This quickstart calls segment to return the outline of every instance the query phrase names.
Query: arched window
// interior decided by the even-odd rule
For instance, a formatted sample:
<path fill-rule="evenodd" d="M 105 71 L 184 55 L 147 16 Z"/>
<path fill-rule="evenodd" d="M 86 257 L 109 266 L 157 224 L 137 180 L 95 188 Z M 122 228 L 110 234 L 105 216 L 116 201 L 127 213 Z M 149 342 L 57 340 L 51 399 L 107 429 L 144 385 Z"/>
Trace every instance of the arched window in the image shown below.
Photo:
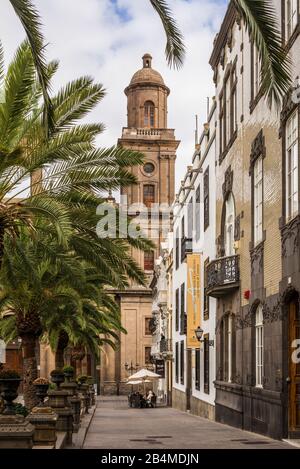
<path fill-rule="evenodd" d="M 155 123 L 155 107 L 153 102 L 151 101 L 146 101 L 144 105 L 144 126 L 147 127 L 154 127 Z"/>
<path fill-rule="evenodd" d="M 143 186 L 143 202 L 146 207 L 151 207 L 151 206 L 155 201 L 155 189 L 154 185 L 148 184 L 147 184 Z"/>
<path fill-rule="evenodd" d="M 263 317 L 262 306 L 263 305 L 259 304 L 256 310 L 255 319 L 255 333 L 256 363 L 256 387 L 263 387 L 263 355 L 264 351 L 263 322 Z"/>
<path fill-rule="evenodd" d="M 234 234 L 235 214 L 234 199 L 232 193 L 230 193 L 227 198 L 225 202 L 225 208 L 224 231 L 224 246 L 225 256 L 230 256 L 234 255 Z"/>
<path fill-rule="evenodd" d="M 144 255 L 144 270 L 148 271 L 152 271 L 154 268 L 154 252 L 152 251 L 148 252 L 145 252 Z"/>

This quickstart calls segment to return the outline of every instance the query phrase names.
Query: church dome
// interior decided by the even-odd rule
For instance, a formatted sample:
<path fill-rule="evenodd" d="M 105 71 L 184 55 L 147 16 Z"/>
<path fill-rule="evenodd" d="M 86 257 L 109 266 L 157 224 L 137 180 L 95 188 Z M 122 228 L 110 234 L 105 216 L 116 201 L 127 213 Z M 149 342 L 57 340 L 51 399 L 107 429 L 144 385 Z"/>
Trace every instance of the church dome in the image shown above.
<path fill-rule="evenodd" d="M 160 73 L 155 70 L 151 68 L 152 58 L 153 57 L 149 54 L 145 54 L 143 57 L 143 68 L 139 70 L 134 74 L 132 78 L 129 86 L 135 85 L 141 83 L 153 83 L 165 86 L 164 81 Z"/>

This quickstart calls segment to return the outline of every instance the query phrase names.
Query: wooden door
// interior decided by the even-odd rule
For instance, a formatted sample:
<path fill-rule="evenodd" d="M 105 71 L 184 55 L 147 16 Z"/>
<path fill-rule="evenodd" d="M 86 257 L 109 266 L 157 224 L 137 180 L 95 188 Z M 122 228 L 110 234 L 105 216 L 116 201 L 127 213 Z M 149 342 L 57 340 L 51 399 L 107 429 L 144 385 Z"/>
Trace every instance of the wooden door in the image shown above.
<path fill-rule="evenodd" d="M 291 437 L 293 433 L 297 433 L 297 438 L 300 433 L 300 365 L 299 358 L 300 323 L 298 302 L 290 302 L 289 309 L 289 351 L 290 349 L 289 358 L 289 431 Z"/>

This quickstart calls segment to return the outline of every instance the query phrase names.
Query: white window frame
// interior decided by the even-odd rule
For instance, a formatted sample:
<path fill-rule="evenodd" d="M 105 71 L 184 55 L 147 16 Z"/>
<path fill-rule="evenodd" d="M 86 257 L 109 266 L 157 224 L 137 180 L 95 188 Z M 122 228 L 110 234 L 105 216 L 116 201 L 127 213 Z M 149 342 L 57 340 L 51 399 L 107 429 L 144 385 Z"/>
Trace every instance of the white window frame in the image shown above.
<path fill-rule="evenodd" d="M 286 0 L 285 5 L 285 36 L 287 41 L 289 40 L 293 33 L 298 23 L 298 0 Z"/>
<path fill-rule="evenodd" d="M 299 186 L 298 180 L 299 176 L 298 157 L 299 139 L 298 116 L 298 109 L 288 118 L 286 125 L 286 221 L 289 221 L 297 215 L 299 211 Z"/>
<path fill-rule="evenodd" d="M 255 355 L 256 377 L 256 387 L 262 388 L 263 386 L 264 358 L 264 337 L 263 316 L 262 307 L 260 303 L 256 310 L 255 317 Z"/>
<path fill-rule="evenodd" d="M 254 198 L 254 244 L 256 245 L 262 241 L 263 235 L 263 160 L 262 155 L 256 159 L 253 170 Z"/>

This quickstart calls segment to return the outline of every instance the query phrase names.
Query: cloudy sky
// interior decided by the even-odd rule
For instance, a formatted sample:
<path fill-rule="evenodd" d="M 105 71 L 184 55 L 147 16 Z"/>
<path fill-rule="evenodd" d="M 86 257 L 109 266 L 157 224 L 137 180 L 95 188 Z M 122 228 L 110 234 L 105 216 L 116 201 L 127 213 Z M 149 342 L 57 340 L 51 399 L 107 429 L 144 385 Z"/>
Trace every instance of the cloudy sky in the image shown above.
<path fill-rule="evenodd" d="M 65 82 L 85 74 L 91 75 L 106 88 L 108 94 L 89 119 L 104 122 L 107 128 L 99 141 L 100 145 L 109 146 L 114 145 L 121 134 L 121 128 L 126 125 L 126 98 L 123 91 L 128 84 L 134 72 L 143 66 L 141 58 L 146 51 L 153 55 L 153 67 L 163 75 L 166 83 L 171 89 L 169 100 L 169 119 L 168 126 L 176 129 L 176 136 L 182 142 L 179 148 L 176 169 L 176 189 L 187 166 L 190 162 L 194 148 L 195 115 L 198 114 L 200 124 L 206 120 L 206 98 L 213 95 L 212 71 L 208 63 L 214 37 L 220 26 L 228 0 L 168 0 L 185 38 L 187 54 L 184 66 L 180 71 L 170 70 L 166 63 L 164 54 L 165 40 L 164 33 L 158 17 L 148 0 L 34 0 L 42 17 L 43 29 L 47 44 L 47 55 L 48 59 L 59 58 L 60 67 L 53 84 L 54 92 Z M 16 48 L 23 38 L 24 33 L 7 0 L 1 0 L 0 37 L 5 47 L 6 61 L 10 60 Z"/>

